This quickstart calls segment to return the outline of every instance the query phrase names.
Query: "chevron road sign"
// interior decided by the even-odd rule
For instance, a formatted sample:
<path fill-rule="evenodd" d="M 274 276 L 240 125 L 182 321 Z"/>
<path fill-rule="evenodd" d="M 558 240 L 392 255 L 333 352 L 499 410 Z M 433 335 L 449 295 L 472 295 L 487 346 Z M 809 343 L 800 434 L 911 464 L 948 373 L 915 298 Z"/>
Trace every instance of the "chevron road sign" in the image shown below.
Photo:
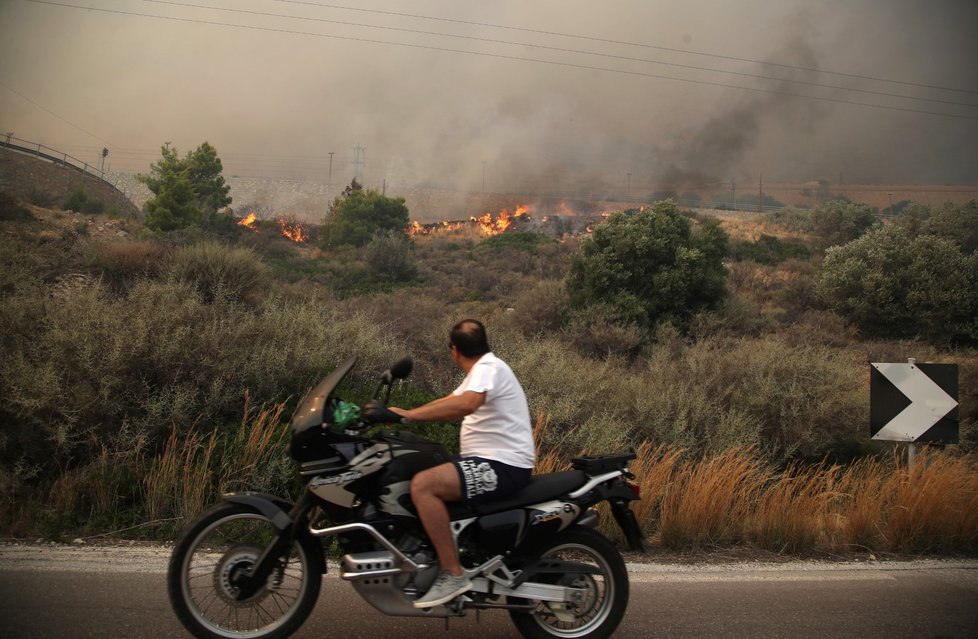
<path fill-rule="evenodd" d="M 870 374 L 870 428 L 872 439 L 908 442 L 933 443 L 958 443 L 958 367 L 953 364 L 879 363 L 871 363 Z"/>

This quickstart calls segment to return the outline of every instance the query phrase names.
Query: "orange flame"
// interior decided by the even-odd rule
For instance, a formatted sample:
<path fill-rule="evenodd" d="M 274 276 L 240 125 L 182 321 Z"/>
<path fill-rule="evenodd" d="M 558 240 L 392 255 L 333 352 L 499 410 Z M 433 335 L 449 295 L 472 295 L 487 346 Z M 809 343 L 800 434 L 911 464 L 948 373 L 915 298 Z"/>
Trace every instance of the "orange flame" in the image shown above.
<path fill-rule="evenodd" d="M 237 225 L 256 231 L 257 217 L 255 213 L 251 212 L 249 215 L 237 222 Z"/>
<path fill-rule="evenodd" d="M 469 219 L 478 224 L 483 235 L 488 236 L 496 235 L 504 232 L 513 225 L 513 219 L 527 216 L 531 208 L 527 205 L 518 205 L 511 214 L 507 209 L 503 209 L 494 220 L 491 213 L 487 213 L 477 218 L 473 216 Z"/>
<path fill-rule="evenodd" d="M 287 220 L 283 217 L 279 219 L 280 230 L 283 236 L 297 243 L 305 242 L 309 240 L 309 236 L 302 224 L 294 220 Z"/>
<path fill-rule="evenodd" d="M 415 220 L 405 229 L 405 233 L 410 236 L 425 234 L 427 234 L 429 231 L 416 220 Z"/>

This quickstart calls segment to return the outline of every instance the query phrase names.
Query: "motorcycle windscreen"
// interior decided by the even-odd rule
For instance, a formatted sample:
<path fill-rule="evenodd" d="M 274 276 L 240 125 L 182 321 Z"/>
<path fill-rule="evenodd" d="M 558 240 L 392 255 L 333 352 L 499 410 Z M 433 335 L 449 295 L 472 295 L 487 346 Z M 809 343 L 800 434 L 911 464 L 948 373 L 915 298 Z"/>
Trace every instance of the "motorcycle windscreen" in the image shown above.
<path fill-rule="evenodd" d="M 290 422 L 293 435 L 314 427 L 318 428 L 324 423 L 331 420 L 331 415 L 325 415 L 324 410 L 332 392 L 355 365 L 357 361 L 357 357 L 353 357 L 336 369 L 306 394 L 300 402 Z"/>

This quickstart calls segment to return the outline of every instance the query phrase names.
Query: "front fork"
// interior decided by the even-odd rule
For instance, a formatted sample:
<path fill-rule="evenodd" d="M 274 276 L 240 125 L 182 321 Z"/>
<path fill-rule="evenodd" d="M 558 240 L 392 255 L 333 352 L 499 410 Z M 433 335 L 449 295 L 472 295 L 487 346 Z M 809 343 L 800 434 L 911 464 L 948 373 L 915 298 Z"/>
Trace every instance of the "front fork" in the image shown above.
<path fill-rule="evenodd" d="M 287 554 L 299 531 L 299 527 L 316 504 L 310 492 L 304 490 L 299 499 L 287 512 L 268 499 L 247 493 L 225 495 L 225 500 L 250 505 L 258 509 L 264 515 L 269 518 L 278 531 L 274 539 L 266 545 L 250 570 L 242 573 L 232 583 L 238 590 L 236 598 L 240 601 L 250 598 L 264 586 L 283 555 Z"/>

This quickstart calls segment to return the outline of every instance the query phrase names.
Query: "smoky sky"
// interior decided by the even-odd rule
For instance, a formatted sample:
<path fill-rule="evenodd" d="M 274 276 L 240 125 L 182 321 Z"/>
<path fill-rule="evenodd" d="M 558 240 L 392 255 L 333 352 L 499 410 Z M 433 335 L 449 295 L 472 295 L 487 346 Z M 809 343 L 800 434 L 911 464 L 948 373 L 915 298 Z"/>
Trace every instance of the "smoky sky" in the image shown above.
<path fill-rule="evenodd" d="M 151 2 L 143 0 L 60 0 L 83 9 L 18 0 L 0 1 L 0 130 L 95 162 L 104 146 L 111 170 L 146 172 L 167 141 L 184 153 L 206 140 L 216 147 L 230 175 L 344 183 L 358 173 L 368 185 L 397 189 L 420 185 L 461 190 L 556 192 L 584 184 L 593 189 L 680 187 L 762 175 L 771 180 L 841 179 L 850 182 L 975 183 L 978 179 L 978 47 L 973 34 L 978 8 L 974 1 L 840 0 L 555 1 L 462 2 L 443 0 L 404 2 L 370 0 L 346 5 L 272 0 Z"/>

